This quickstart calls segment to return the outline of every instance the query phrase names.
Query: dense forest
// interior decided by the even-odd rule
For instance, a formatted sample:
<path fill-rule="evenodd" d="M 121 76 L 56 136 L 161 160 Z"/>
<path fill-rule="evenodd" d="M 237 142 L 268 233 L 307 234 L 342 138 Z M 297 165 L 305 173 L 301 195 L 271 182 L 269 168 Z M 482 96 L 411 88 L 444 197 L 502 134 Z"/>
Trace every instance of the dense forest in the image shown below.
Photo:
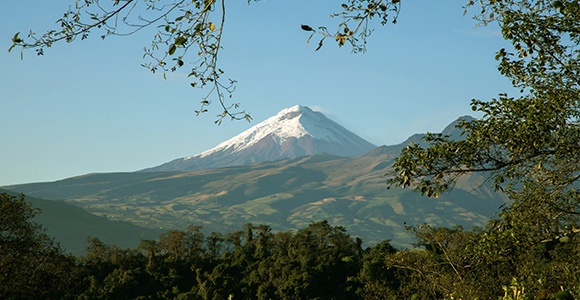
<path fill-rule="evenodd" d="M 396 249 L 386 241 L 364 249 L 362 239 L 350 236 L 341 226 L 330 226 L 327 221 L 314 222 L 306 228 L 293 232 L 274 232 L 267 226 L 248 224 L 237 232 L 203 234 L 200 227 L 191 226 L 185 231 L 172 230 L 161 235 L 158 240 L 145 240 L 135 249 L 121 249 L 89 237 L 85 256 L 77 257 L 67 254 L 31 220 L 39 212 L 22 197 L 0 194 L 0 299 L 573 299 L 580 294 L 580 246 L 576 237 L 568 235 L 556 239 L 533 242 L 522 232 L 509 227 L 509 223 L 499 220 L 491 220 L 487 227 L 468 230 L 461 228 L 436 228 L 425 225 L 409 227 L 417 239 L 416 249 Z"/>

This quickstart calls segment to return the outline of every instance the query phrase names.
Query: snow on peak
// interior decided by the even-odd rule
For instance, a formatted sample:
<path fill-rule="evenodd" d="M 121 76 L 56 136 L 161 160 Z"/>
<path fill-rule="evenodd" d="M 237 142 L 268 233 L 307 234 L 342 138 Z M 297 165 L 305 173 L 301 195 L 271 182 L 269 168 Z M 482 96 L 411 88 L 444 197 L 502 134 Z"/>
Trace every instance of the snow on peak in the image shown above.
<path fill-rule="evenodd" d="M 289 138 L 299 138 L 308 135 L 315 139 L 339 142 L 343 138 L 348 138 L 350 133 L 337 124 L 327 118 L 321 113 L 312 111 L 309 107 L 297 105 L 282 110 L 277 114 L 254 126 L 241 133 L 233 138 L 221 143 L 215 147 L 200 154 L 186 159 L 197 157 L 204 157 L 216 152 L 227 150 L 233 152 L 237 152 L 252 146 L 269 135 L 277 144 L 281 144 Z"/>

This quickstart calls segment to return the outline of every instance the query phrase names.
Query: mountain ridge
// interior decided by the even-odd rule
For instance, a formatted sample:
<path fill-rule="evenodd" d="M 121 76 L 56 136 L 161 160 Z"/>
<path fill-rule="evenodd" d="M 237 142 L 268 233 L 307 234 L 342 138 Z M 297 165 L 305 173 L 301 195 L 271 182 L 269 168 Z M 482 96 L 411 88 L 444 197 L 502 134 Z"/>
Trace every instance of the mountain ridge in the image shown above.
<path fill-rule="evenodd" d="M 346 157 L 326 153 L 203 170 L 110 173 L 87 174 L 52 182 L 36 183 L 8 186 L 4 188 L 41 198 L 66 201 L 99 216 L 105 216 L 111 220 L 121 220 L 145 227 L 169 229 L 182 229 L 189 225 L 200 225 L 208 232 L 230 232 L 238 230 L 248 223 L 268 225 L 274 230 L 281 231 L 303 228 L 316 221 L 328 220 L 330 224 L 344 226 L 351 234 L 361 237 L 370 244 L 390 239 L 395 246 L 408 247 L 413 241 L 413 237 L 405 229 L 404 223 L 412 225 L 425 223 L 437 226 L 484 226 L 506 200 L 504 196 L 495 192 L 480 174 L 473 174 L 460 180 L 452 192 L 443 194 L 437 199 L 426 198 L 408 189 L 395 188 L 387 190 L 384 175 L 390 171 L 395 159 L 403 148 L 411 142 L 422 143 L 421 138 L 425 134 L 415 134 L 401 144 L 375 147 L 358 156 Z M 453 126 L 461 117 L 445 128 L 445 134 L 461 137 Z"/>
<path fill-rule="evenodd" d="M 315 221 L 328 220 L 330 224 L 343 226 L 352 234 L 360 237 L 369 244 L 389 239 L 398 247 L 409 247 L 413 240 L 412 235 L 405 230 L 404 224 L 412 225 L 425 223 L 437 226 L 484 226 L 506 200 L 504 196 L 495 192 L 480 174 L 474 174 L 459 181 L 452 193 L 444 193 L 437 199 L 427 198 L 409 189 L 386 188 L 384 175 L 389 172 L 395 159 L 406 144 L 377 147 L 357 157 L 344 157 L 327 154 L 320 154 L 245 165 L 203 170 L 160 172 L 138 172 L 90 174 L 66 179 L 50 183 L 35 183 L 8 187 L 9 189 L 48 199 L 60 199 L 81 207 L 92 213 L 115 220 L 124 220 L 141 226 L 168 229 L 182 229 L 189 225 L 200 225 L 208 232 L 230 232 L 238 230 L 248 223 L 268 225 L 277 232 L 302 228 Z"/>

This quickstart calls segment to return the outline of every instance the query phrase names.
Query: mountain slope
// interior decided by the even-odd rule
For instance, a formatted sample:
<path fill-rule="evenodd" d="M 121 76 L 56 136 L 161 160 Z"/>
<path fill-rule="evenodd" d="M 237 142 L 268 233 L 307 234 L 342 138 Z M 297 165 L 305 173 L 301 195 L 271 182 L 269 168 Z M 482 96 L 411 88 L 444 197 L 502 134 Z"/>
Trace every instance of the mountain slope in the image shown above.
<path fill-rule="evenodd" d="M 161 171 L 182 171 L 210 169 L 229 166 L 246 165 L 254 163 L 325 153 L 341 156 L 349 157 L 362 154 L 376 147 L 376 146 L 361 138 L 326 117 L 322 113 L 312 111 L 309 107 L 295 106 L 283 110 L 276 115 L 254 126 L 231 139 L 224 142 L 209 150 L 194 156 L 177 159 L 159 166 L 142 170 L 146 172 Z"/>
<path fill-rule="evenodd" d="M 124 248 L 134 248 L 139 244 L 141 239 L 157 239 L 161 231 L 142 227 L 126 222 L 108 220 L 107 218 L 96 216 L 76 206 L 68 204 L 63 201 L 59 201 L 47 200 L 26 196 L 26 201 L 30 202 L 33 207 L 40 209 L 40 213 L 33 220 L 42 225 L 47 230 L 47 234 L 54 239 L 68 252 L 78 255 L 82 254 L 85 250 L 86 246 L 86 239 L 89 237 L 96 237 L 108 244 L 112 244 Z M 16 194 L 6 190 L 0 189 L 0 193 L 6 193 L 14 195 Z"/>
<path fill-rule="evenodd" d="M 390 147 L 382 146 L 358 157 L 348 158 L 324 154 L 250 165 L 207 170 L 178 172 L 92 174 L 51 183 L 28 184 L 9 187 L 35 196 L 62 199 L 99 215 L 106 215 L 110 218 L 129 221 L 144 226 L 170 228 L 183 228 L 190 224 L 201 225 L 208 231 L 229 232 L 240 229 L 247 223 L 270 225 L 275 230 L 286 230 L 304 228 L 313 221 L 328 220 L 331 224 L 344 226 L 351 234 L 362 237 L 365 242 L 374 243 L 390 238 L 395 245 L 405 247 L 414 241 L 404 228 L 405 223 L 410 225 L 425 223 L 442 226 L 452 226 L 458 224 L 469 228 L 474 225 L 481 226 L 493 215 L 504 202 L 504 198 L 485 185 L 482 177 L 474 175 L 458 184 L 453 192 L 441 195 L 438 199 L 425 198 L 410 190 L 386 189 L 384 174 L 388 172 L 401 146 Z"/>
<path fill-rule="evenodd" d="M 411 142 L 422 143 L 420 133 L 411 137 L 403 144 L 377 147 L 357 157 L 345 157 L 328 154 L 320 154 L 240 166 L 188 171 L 88 174 L 55 182 L 37 183 L 11 186 L 6 188 L 33 196 L 51 199 L 61 199 L 109 219 L 128 221 L 142 226 L 169 229 L 176 228 L 181 229 L 188 225 L 202 225 L 206 231 L 230 232 L 240 229 L 246 223 L 270 225 L 274 230 L 286 230 L 304 228 L 313 221 L 328 220 L 331 224 L 344 226 L 352 234 L 360 237 L 368 243 L 375 243 L 389 238 L 394 245 L 405 247 L 414 241 L 404 227 L 405 223 L 411 225 L 425 223 L 440 226 L 462 225 L 467 228 L 484 225 L 506 201 L 504 196 L 495 192 L 478 173 L 462 178 L 451 193 L 445 193 L 437 199 L 425 198 L 410 190 L 386 189 L 385 177 L 402 148 Z M 461 137 L 453 127 L 454 122 L 443 132 L 452 136 Z M 232 143 L 223 143 L 223 148 L 244 151 Z M 224 150 L 218 147 L 216 153 Z"/>

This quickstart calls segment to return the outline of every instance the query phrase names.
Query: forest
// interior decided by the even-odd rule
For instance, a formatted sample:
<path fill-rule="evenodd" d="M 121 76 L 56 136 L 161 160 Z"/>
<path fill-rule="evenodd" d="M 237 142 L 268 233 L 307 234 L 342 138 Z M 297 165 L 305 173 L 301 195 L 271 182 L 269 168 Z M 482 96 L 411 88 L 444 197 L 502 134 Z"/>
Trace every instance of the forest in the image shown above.
<path fill-rule="evenodd" d="M 66 253 L 31 218 L 40 212 L 27 202 L 25 197 L 0 194 L 0 299 L 575 299 L 580 293 L 580 246 L 576 238 L 566 236 L 534 243 L 525 239 L 525 234 L 513 230 L 498 220 L 491 220 L 485 228 L 437 228 L 426 225 L 407 227 L 417 238 L 415 249 L 395 249 L 387 241 L 365 248 L 361 239 L 350 235 L 341 226 L 330 226 L 327 221 L 314 222 L 306 228 L 293 232 L 273 232 L 268 226 L 248 224 L 236 232 L 203 234 L 200 227 L 192 226 L 183 231 L 172 230 L 162 234 L 158 240 L 143 240 L 136 249 L 123 249 L 106 244 L 95 238 L 89 238 L 85 255 L 78 257 Z"/>

